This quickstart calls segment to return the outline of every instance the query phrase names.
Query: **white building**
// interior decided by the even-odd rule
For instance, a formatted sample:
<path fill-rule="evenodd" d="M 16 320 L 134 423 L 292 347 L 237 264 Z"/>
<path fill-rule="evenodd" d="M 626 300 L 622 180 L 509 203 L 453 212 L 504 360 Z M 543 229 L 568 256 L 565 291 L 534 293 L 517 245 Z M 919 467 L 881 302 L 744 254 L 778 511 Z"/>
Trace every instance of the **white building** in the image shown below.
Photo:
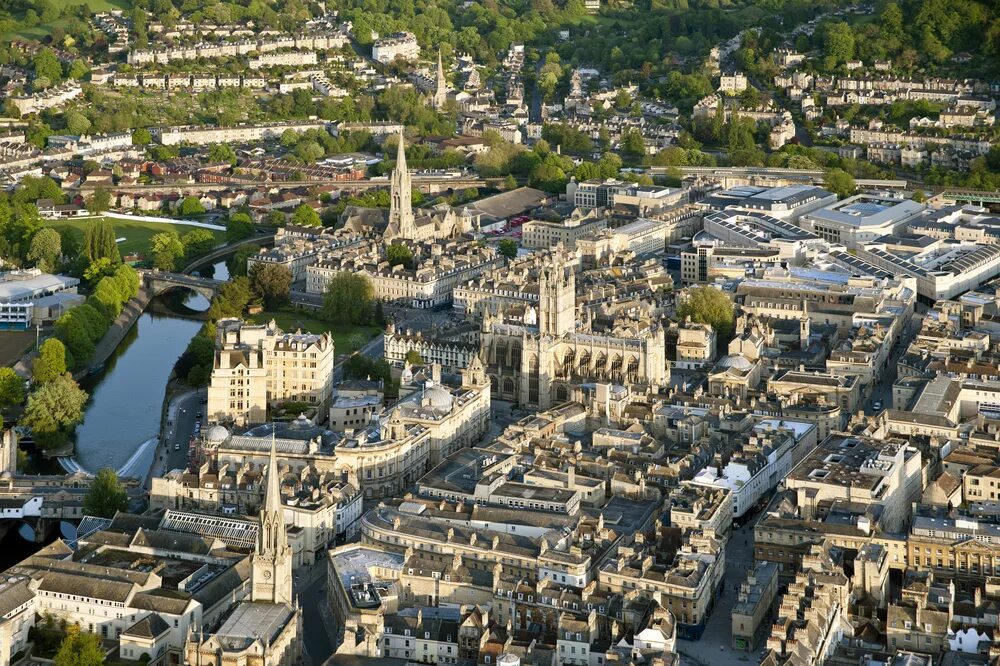
<path fill-rule="evenodd" d="M 400 58 L 407 60 L 415 60 L 419 58 L 420 48 L 415 35 L 409 32 L 398 32 L 376 40 L 372 48 L 372 59 L 381 63 L 388 63 Z"/>
<path fill-rule="evenodd" d="M 856 250 L 865 244 L 884 236 L 896 234 L 904 229 L 908 223 L 922 213 L 925 206 L 911 200 L 870 193 L 866 193 L 853 196 L 829 206 L 808 212 L 800 218 L 798 224 L 803 228 L 811 231 L 829 242 L 842 244 L 851 250 Z"/>
<path fill-rule="evenodd" d="M 777 485 L 816 443 L 816 424 L 786 420 L 766 419 L 759 422 L 754 428 L 750 443 L 743 453 L 735 455 L 721 471 L 717 466 L 709 466 L 696 473 L 692 483 L 730 490 L 732 494 L 733 518 L 738 519 L 754 506 L 764 495 L 774 489 Z"/>
<path fill-rule="evenodd" d="M 75 304 L 77 300 L 75 297 L 79 279 L 67 276 L 46 274 L 36 269 L 13 270 L 0 275 L 0 330 L 25 330 L 36 321 L 36 303 L 41 303 L 45 312 L 49 311 L 49 301 L 54 298 L 61 301 L 67 297 Z"/>
<path fill-rule="evenodd" d="M 723 73 L 720 77 L 720 81 L 718 90 L 721 92 L 740 92 L 747 89 L 749 84 L 747 76 L 740 72 L 732 72 L 730 73 Z"/>

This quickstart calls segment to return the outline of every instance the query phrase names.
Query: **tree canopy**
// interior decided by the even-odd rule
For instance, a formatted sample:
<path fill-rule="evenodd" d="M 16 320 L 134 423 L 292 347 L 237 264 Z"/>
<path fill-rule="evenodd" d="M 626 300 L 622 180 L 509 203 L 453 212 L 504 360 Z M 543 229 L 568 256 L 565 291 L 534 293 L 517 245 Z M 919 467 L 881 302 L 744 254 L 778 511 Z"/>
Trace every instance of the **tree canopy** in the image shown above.
<path fill-rule="evenodd" d="M 153 265 L 157 269 L 170 271 L 176 269 L 178 262 L 185 254 L 185 247 L 176 231 L 172 230 L 155 234 L 150 241 L 150 253 Z"/>
<path fill-rule="evenodd" d="M 0 406 L 7 407 L 13 405 L 21 404 L 24 401 L 26 393 L 25 382 L 11 367 L 0 367 Z"/>
<path fill-rule="evenodd" d="M 117 512 L 125 510 L 128 506 L 128 498 L 125 488 L 119 479 L 115 470 L 108 468 L 103 468 L 97 474 L 84 498 L 84 511 L 89 515 L 106 518 L 113 518 Z"/>
<path fill-rule="evenodd" d="M 708 286 L 701 286 L 690 289 L 685 300 L 681 302 L 677 309 L 677 316 L 683 320 L 690 317 L 693 322 L 710 324 L 716 332 L 720 339 L 726 339 L 731 333 L 734 326 L 734 311 L 732 302 L 727 295 L 718 289 Z"/>
<path fill-rule="evenodd" d="M 371 321 L 373 314 L 374 290 L 370 281 L 366 276 L 349 273 L 338 273 L 330 281 L 325 291 L 321 313 L 324 319 L 336 324 L 366 324 Z"/>
<path fill-rule="evenodd" d="M 54 666 L 99 666 L 105 663 L 105 657 L 100 638 L 96 634 L 81 632 L 78 625 L 70 625 L 67 629 L 67 633 L 54 658 Z"/>
<path fill-rule="evenodd" d="M 37 387 L 28 399 L 21 422 L 32 429 L 36 443 L 43 447 L 57 446 L 65 442 L 68 436 L 83 417 L 83 408 L 87 400 L 88 396 L 69 375 L 62 375 Z"/>
<path fill-rule="evenodd" d="M 39 346 L 38 355 L 34 360 L 32 366 L 32 373 L 34 381 L 40 385 L 63 375 L 67 372 L 66 351 L 64 344 L 57 338 L 49 338 Z"/>
<path fill-rule="evenodd" d="M 272 309 L 288 302 L 292 280 L 292 274 L 286 266 L 279 264 L 261 262 L 253 265 L 247 273 L 252 291 L 263 300 L 268 308 Z"/>

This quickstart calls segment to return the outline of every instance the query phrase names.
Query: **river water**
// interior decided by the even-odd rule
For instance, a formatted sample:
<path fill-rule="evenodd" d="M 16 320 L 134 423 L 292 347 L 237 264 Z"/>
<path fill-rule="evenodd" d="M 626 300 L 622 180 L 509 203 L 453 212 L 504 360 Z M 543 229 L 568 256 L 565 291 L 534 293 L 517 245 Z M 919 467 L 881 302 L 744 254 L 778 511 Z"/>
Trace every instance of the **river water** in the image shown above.
<path fill-rule="evenodd" d="M 96 376 L 83 378 L 80 385 L 91 394 L 85 410 L 85 418 L 76 431 L 75 461 L 85 470 L 94 473 L 105 467 L 119 469 L 133 458 L 141 448 L 152 462 L 154 444 L 142 447 L 159 433 L 162 406 L 167 383 L 175 362 L 201 327 L 203 321 L 165 313 L 180 302 L 187 310 L 204 311 L 209 305 L 204 297 L 187 291 L 181 299 L 169 293 L 157 298 L 140 317 L 136 324 L 105 364 L 104 370 Z M 208 278 L 211 271 L 216 279 L 229 279 L 225 263 L 221 262 L 202 273 Z M 148 468 L 147 462 L 145 468 L 129 470 L 140 475 L 145 474 Z"/>

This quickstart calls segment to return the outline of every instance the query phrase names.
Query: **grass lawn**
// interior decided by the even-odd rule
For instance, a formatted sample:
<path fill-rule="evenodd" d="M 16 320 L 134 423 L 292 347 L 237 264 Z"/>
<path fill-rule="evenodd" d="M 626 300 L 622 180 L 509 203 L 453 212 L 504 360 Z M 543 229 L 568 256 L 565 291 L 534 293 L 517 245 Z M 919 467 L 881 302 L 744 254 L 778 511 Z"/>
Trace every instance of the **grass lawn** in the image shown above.
<path fill-rule="evenodd" d="M 135 252 L 144 254 L 148 253 L 150 240 L 155 234 L 174 229 L 180 235 L 199 227 L 142 221 L 129 221 L 117 219 L 109 219 L 114 226 L 116 237 L 127 239 L 118 243 L 122 256 Z M 85 219 L 68 219 L 43 221 L 44 226 L 51 227 L 61 232 L 66 229 L 72 229 L 77 231 L 81 240 L 86 226 L 96 223 L 99 218 L 87 218 Z M 215 235 L 217 242 L 225 241 L 225 232 L 221 231 L 210 230 Z"/>
<path fill-rule="evenodd" d="M 336 326 L 307 314 L 289 310 L 280 311 L 265 311 L 249 318 L 255 323 L 266 323 L 273 318 L 281 329 L 286 332 L 293 332 L 300 329 L 304 332 L 317 333 L 330 332 L 334 339 L 335 351 L 338 355 L 355 351 L 349 341 L 354 334 L 361 333 L 368 342 L 382 330 L 376 326 Z"/>
<path fill-rule="evenodd" d="M 4 40 L 17 39 L 40 40 L 51 33 L 55 28 L 65 28 L 69 22 L 65 19 L 58 19 L 49 23 L 44 23 L 31 27 L 25 27 L 0 35 Z M 61 8 L 67 6 L 87 5 L 91 13 L 107 12 L 114 10 L 129 10 L 133 7 L 131 0 L 53 0 L 53 4 Z M 23 18 L 23 16 L 16 16 L 16 18 Z"/>
<path fill-rule="evenodd" d="M 127 10 L 131 9 L 132 5 L 131 0 L 54 0 L 53 4 L 60 7 L 67 6 L 73 6 L 82 4 L 86 4 L 93 13 L 111 11 L 116 9 Z"/>

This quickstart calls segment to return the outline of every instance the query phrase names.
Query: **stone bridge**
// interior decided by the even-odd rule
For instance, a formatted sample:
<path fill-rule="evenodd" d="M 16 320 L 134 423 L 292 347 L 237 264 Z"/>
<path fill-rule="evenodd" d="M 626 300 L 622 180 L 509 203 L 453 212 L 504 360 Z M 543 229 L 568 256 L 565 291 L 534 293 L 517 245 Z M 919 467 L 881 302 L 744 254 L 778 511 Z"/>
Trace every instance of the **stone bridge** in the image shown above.
<path fill-rule="evenodd" d="M 248 245 L 254 245 L 269 246 L 274 243 L 275 232 L 271 232 L 263 235 L 257 235 L 232 243 L 217 248 L 205 255 L 200 256 L 193 260 L 182 269 L 182 273 L 189 274 L 207 265 L 211 265 L 224 258 L 232 254 L 241 247 Z"/>
<path fill-rule="evenodd" d="M 187 289 L 199 294 L 210 300 L 217 292 L 219 288 L 225 281 L 169 272 L 154 270 L 139 270 L 143 285 L 148 291 L 151 298 L 175 288 Z"/>

